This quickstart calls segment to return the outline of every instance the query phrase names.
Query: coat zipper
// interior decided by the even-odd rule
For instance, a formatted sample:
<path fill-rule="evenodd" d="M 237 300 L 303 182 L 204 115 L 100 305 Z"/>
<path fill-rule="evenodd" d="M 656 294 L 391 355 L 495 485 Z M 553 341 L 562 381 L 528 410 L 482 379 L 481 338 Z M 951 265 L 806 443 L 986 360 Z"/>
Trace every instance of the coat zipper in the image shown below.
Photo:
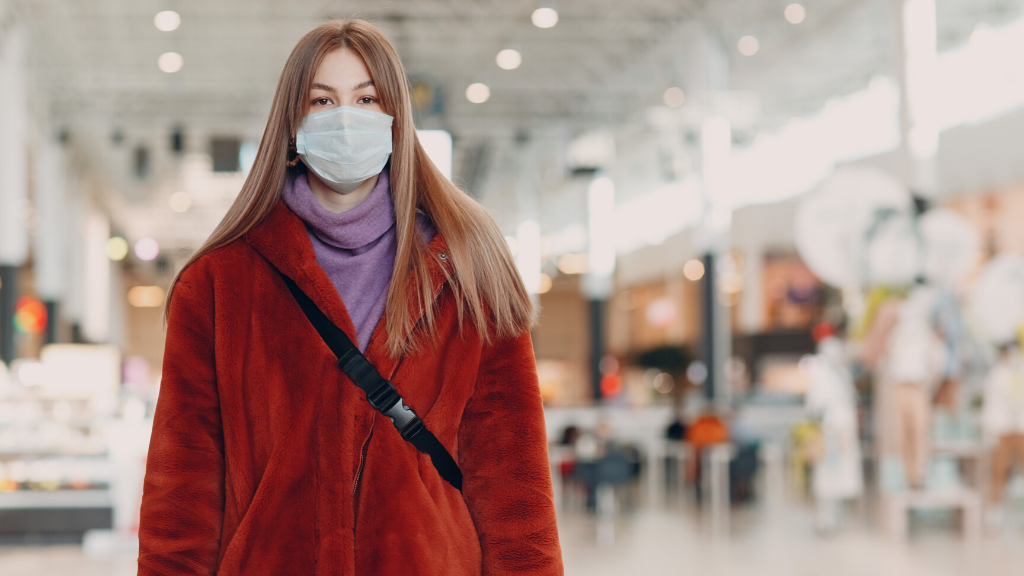
<path fill-rule="evenodd" d="M 371 417 L 371 426 L 367 437 L 362 446 L 360 453 L 360 460 L 359 465 L 355 479 L 352 495 L 355 497 L 365 465 L 365 461 L 369 443 L 372 438 L 374 430 L 376 418 L 376 412 L 374 412 Z"/>
<path fill-rule="evenodd" d="M 352 494 L 354 500 L 356 496 L 360 485 L 361 476 L 365 465 L 366 456 L 369 442 L 373 434 L 376 418 L 375 410 L 372 415 L 371 425 L 369 433 L 361 448 L 359 464 L 354 482 Z M 394 377 L 405 358 L 403 356 L 392 371 L 389 377 L 389 381 Z M 443 281 L 435 293 L 433 300 L 436 302 L 445 284 Z M 417 324 L 422 321 L 423 315 L 417 320 Z"/>

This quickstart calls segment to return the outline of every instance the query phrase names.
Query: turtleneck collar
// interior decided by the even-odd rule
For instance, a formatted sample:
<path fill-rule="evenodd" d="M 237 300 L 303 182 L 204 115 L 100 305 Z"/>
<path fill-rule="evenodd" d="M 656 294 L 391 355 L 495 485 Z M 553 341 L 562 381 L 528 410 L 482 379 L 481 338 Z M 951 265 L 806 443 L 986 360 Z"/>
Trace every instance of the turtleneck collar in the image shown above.
<path fill-rule="evenodd" d="M 390 192 L 388 168 L 384 168 L 380 174 L 376 185 L 369 195 L 357 206 L 343 213 L 337 214 L 331 212 L 320 205 L 309 186 L 306 173 L 300 173 L 286 180 L 282 193 L 283 202 L 307 224 L 308 228 L 323 242 L 335 247 L 350 250 L 354 250 L 375 242 L 395 225 L 394 208 Z"/>

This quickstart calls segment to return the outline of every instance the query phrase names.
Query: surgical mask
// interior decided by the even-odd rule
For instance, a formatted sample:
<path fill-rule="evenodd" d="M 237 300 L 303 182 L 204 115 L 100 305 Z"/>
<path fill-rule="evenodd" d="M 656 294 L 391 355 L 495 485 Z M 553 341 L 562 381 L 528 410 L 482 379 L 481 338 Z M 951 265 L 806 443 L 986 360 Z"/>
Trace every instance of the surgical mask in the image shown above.
<path fill-rule="evenodd" d="M 350 193 L 366 180 L 380 173 L 392 152 L 392 116 L 351 107 L 344 106 L 306 116 L 297 131 L 295 144 L 298 157 L 330 188 L 342 194 Z"/>

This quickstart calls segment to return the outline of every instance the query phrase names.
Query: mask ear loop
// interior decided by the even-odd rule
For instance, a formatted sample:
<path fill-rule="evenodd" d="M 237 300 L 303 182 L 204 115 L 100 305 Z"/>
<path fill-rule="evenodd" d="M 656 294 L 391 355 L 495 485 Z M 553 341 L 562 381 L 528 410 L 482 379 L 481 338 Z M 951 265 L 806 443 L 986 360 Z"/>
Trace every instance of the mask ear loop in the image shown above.
<path fill-rule="evenodd" d="M 297 166 L 301 159 L 298 157 L 295 138 L 291 138 L 288 145 L 287 159 L 288 157 L 287 164 L 288 167 L 293 167 Z"/>

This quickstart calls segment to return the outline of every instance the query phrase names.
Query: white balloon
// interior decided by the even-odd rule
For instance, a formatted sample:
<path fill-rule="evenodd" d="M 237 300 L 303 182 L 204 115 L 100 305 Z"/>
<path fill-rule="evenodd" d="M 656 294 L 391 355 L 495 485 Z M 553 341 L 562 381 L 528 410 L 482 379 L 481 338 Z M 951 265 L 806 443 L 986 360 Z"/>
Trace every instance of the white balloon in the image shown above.
<path fill-rule="evenodd" d="M 891 227 L 880 217 L 887 212 L 893 212 L 891 219 L 910 218 L 912 199 L 904 186 L 888 173 L 877 168 L 862 166 L 849 166 L 837 169 L 819 188 L 805 197 L 798 207 L 795 216 L 794 230 L 797 249 L 806 264 L 823 281 L 834 286 L 843 287 L 871 282 L 868 270 L 876 266 L 869 264 L 869 251 L 868 232 L 873 225 L 879 228 L 883 238 L 890 238 L 896 232 L 880 230 Z M 877 267 L 888 271 L 906 259 L 905 250 L 901 248 L 896 263 L 886 262 L 884 256 L 877 256 Z M 887 240 L 880 241 L 878 252 L 883 254 Z"/>
<path fill-rule="evenodd" d="M 878 223 L 870 233 L 866 235 L 866 262 L 865 279 L 872 284 L 886 286 L 905 286 L 911 284 L 921 273 L 920 266 L 922 247 L 913 219 L 908 213 L 900 212 Z"/>
<path fill-rule="evenodd" d="M 970 293 L 970 311 L 974 326 L 980 332 L 979 336 L 993 343 L 1004 343 L 1013 339 L 1024 322 L 1024 257 L 1014 254 L 1000 254 L 988 262 L 981 271 Z"/>
<path fill-rule="evenodd" d="M 962 215 L 951 210 L 939 208 L 930 210 L 923 215 L 919 223 L 920 233 L 926 248 L 923 265 L 924 275 L 929 281 L 938 285 L 953 286 L 973 270 L 980 254 L 980 238 L 974 226 Z"/>

